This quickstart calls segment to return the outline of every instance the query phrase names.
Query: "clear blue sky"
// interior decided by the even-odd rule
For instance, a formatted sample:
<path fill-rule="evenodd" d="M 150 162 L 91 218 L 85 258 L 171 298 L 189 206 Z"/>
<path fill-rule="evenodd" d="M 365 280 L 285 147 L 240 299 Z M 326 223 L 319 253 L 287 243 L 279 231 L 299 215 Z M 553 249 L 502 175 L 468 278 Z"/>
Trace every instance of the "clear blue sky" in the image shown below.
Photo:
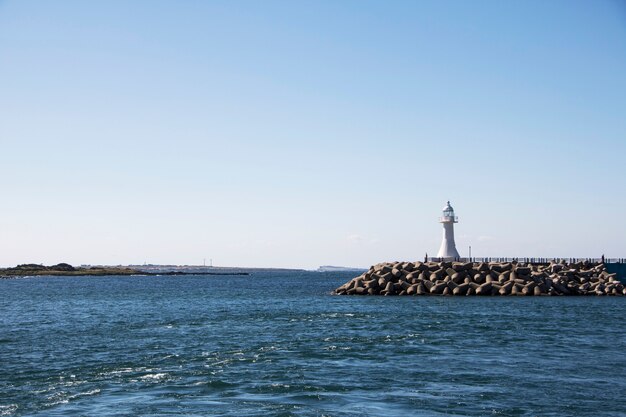
<path fill-rule="evenodd" d="M 55 1 L 0 1 L 0 266 L 21 263 L 159 263 L 198 264 L 213 257 L 215 265 L 265 266 L 314 268 L 322 264 L 365 266 L 384 260 L 419 259 L 438 250 L 442 227 L 435 221 L 449 198 L 461 219 L 456 228 L 458 248 L 464 257 L 470 244 L 474 256 L 626 256 L 626 3 L 619 1 L 356 1 Z"/>

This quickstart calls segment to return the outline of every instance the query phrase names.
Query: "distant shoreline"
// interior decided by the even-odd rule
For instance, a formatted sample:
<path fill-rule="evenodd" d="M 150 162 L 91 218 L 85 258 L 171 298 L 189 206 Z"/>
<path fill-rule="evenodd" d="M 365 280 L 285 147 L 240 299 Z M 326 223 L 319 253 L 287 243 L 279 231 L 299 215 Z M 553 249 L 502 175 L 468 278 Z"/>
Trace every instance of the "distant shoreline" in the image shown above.
<path fill-rule="evenodd" d="M 170 276 L 193 275 L 232 276 L 249 276 L 250 272 L 238 270 L 222 271 L 201 271 L 190 269 L 191 270 L 148 271 L 126 267 L 74 267 L 68 264 L 63 263 L 51 266 L 46 266 L 34 264 L 25 264 L 10 268 L 0 268 L 0 278 L 6 279 L 9 278 L 33 276 Z"/>
<path fill-rule="evenodd" d="M 168 272 L 158 273 L 144 272 L 124 273 L 112 271 L 110 272 L 82 272 L 72 273 L 55 271 L 48 273 L 37 273 L 5 274 L 0 270 L 0 279 L 7 279 L 25 277 L 34 277 L 39 276 L 43 277 L 48 276 L 63 277 L 112 276 L 127 276 L 131 277 L 144 276 L 181 276 L 198 275 L 221 276 L 248 276 L 252 274 L 248 272 L 225 272 L 221 273 L 217 272 Z"/>

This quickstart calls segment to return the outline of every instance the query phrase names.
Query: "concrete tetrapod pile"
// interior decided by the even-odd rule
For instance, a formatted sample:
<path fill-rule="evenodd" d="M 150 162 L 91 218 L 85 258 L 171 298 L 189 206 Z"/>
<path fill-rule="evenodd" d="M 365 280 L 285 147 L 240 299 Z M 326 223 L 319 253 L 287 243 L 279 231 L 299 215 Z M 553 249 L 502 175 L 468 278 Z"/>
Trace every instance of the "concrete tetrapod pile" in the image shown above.
<path fill-rule="evenodd" d="M 500 263 L 422 262 L 404 262 L 382 263 L 372 266 L 368 271 L 346 283 L 335 290 L 335 294 L 356 295 L 458 295 L 464 296 L 475 295 L 493 296 L 498 295 L 518 295 L 522 296 L 553 295 L 626 295 L 626 289 L 622 283 L 618 281 L 615 274 L 609 274 L 603 263 L 591 262 L 568 263 L 554 262 L 538 264 L 515 262 Z"/>

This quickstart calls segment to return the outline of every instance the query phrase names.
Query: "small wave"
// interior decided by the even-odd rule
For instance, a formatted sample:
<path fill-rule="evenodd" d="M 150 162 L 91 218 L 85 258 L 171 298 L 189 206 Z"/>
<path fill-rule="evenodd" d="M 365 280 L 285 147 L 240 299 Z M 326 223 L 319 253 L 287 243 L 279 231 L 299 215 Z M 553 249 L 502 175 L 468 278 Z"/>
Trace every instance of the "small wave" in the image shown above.
<path fill-rule="evenodd" d="M 217 379 L 213 379 L 215 380 L 203 381 L 202 384 L 206 387 L 212 389 L 225 389 L 230 388 L 235 386 L 235 384 L 227 382 L 223 380 Z"/>
<path fill-rule="evenodd" d="M 44 406 L 47 407 L 53 407 L 57 405 L 70 403 L 68 399 L 63 399 L 61 400 L 60 400 L 44 403 Z"/>
<path fill-rule="evenodd" d="M 321 316 L 322 317 L 338 318 L 339 317 L 353 317 L 356 315 L 353 313 L 341 313 L 336 312 L 332 313 L 322 313 Z"/>
<path fill-rule="evenodd" d="M 159 381 L 164 379 L 168 376 L 167 373 L 156 373 L 154 374 L 148 374 L 141 377 L 140 379 L 146 381 Z"/>
<path fill-rule="evenodd" d="M 278 348 L 278 347 L 274 345 L 269 345 L 271 346 L 264 346 L 258 349 L 261 351 L 270 351 L 277 350 Z"/>
<path fill-rule="evenodd" d="M 145 367 L 130 368 L 126 367 L 126 368 L 115 369 L 111 371 L 102 372 L 98 373 L 97 377 L 98 376 L 103 377 L 117 376 L 128 373 L 141 372 L 149 372 L 152 370 Z"/>
<path fill-rule="evenodd" d="M 67 397 L 67 400 L 72 400 L 80 397 L 87 396 L 95 395 L 101 392 L 101 390 L 96 388 L 85 392 L 81 392 L 71 395 Z"/>
<path fill-rule="evenodd" d="M 224 365 L 228 365 L 232 363 L 234 361 L 231 359 L 222 359 L 224 360 L 219 360 L 205 365 L 205 367 L 209 367 L 207 368 L 214 367 L 221 367 Z"/>
<path fill-rule="evenodd" d="M 174 357 L 179 357 L 179 355 L 177 354 L 169 354 L 165 356 L 164 355 L 163 359 L 168 359 Z"/>
<path fill-rule="evenodd" d="M 47 407 L 52 407 L 61 404 L 67 404 L 69 401 L 68 397 L 67 392 L 63 391 L 61 391 L 51 395 L 46 398 L 49 401 L 44 404 Z"/>

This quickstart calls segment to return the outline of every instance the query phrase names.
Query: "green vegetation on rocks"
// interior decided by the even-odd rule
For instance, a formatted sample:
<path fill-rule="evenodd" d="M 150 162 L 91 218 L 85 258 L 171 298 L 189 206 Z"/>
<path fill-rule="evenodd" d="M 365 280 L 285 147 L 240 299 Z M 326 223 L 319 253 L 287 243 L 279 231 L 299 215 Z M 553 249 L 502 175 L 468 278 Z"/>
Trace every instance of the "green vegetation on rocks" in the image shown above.
<path fill-rule="evenodd" d="M 49 275 L 56 276 L 94 276 L 117 275 L 132 275 L 145 274 L 140 271 L 134 269 L 122 267 L 74 267 L 66 262 L 51 266 L 47 266 L 35 264 L 24 264 L 10 268 L 0 269 L 0 277 L 33 276 Z"/>

